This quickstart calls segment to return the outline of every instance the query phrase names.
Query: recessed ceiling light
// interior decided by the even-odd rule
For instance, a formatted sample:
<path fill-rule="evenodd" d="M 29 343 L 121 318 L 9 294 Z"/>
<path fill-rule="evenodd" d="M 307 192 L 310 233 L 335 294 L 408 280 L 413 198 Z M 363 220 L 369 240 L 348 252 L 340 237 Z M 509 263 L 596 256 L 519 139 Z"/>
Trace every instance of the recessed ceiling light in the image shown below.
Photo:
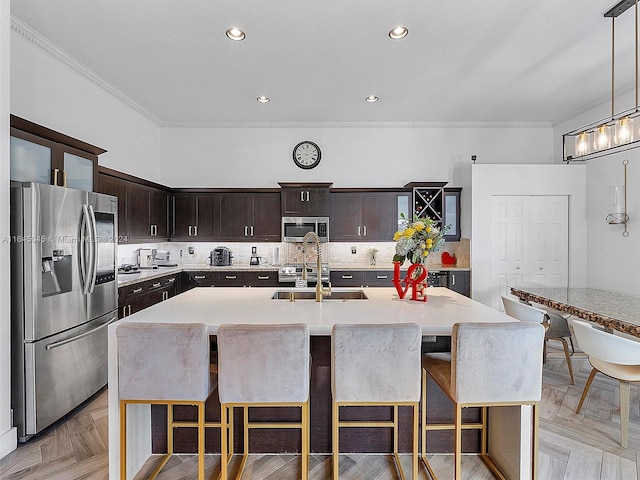
<path fill-rule="evenodd" d="M 373 103 L 378 101 L 378 97 L 373 95 L 371 95 L 367 97 L 366 96 L 365 100 L 370 103 Z"/>
<path fill-rule="evenodd" d="M 261 103 L 268 103 L 270 100 L 270 98 L 263 95 L 258 97 L 257 96 L 257 101 Z"/>
<path fill-rule="evenodd" d="M 226 36 L 230 39 L 236 41 L 240 41 L 245 39 L 245 33 L 240 29 L 236 27 L 232 27 L 226 30 Z"/>
<path fill-rule="evenodd" d="M 408 35 L 408 31 L 407 27 L 402 26 L 398 26 L 389 31 L 389 37 L 392 39 L 401 39 Z"/>

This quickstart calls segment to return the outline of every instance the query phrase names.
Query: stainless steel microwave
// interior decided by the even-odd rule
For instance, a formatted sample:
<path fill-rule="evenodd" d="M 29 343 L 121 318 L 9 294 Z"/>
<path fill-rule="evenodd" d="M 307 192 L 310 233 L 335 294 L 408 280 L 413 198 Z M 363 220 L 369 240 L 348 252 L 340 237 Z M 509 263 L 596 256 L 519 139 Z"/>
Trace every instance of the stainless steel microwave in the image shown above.
<path fill-rule="evenodd" d="M 309 232 L 313 232 L 317 234 L 320 242 L 329 242 L 329 217 L 282 217 L 282 242 L 302 242 L 305 235 Z"/>

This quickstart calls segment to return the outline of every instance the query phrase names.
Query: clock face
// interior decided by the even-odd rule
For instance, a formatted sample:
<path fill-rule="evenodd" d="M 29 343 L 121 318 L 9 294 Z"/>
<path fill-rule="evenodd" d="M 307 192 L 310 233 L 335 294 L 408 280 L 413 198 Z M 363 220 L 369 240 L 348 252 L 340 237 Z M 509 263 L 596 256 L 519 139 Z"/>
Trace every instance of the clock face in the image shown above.
<path fill-rule="evenodd" d="M 303 141 L 296 145 L 293 151 L 293 160 L 298 167 L 305 169 L 310 169 L 316 167 L 319 163 L 321 159 L 321 151 L 317 144 L 309 141 Z"/>

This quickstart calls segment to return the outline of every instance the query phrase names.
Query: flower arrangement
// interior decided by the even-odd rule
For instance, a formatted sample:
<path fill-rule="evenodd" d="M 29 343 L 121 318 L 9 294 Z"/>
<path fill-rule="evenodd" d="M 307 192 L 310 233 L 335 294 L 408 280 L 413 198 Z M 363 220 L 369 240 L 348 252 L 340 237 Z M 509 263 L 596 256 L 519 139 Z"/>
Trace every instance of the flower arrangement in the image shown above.
<path fill-rule="evenodd" d="M 407 259 L 412 263 L 418 263 L 425 265 L 429 254 L 434 251 L 437 251 L 444 241 L 444 235 L 449 227 L 445 226 L 441 228 L 437 227 L 432 219 L 428 218 L 415 218 L 411 224 L 402 213 L 401 218 L 405 224 L 405 228 L 401 231 L 396 232 L 393 239 L 397 242 L 396 247 L 396 252 L 392 261 L 398 261 L 402 263 Z"/>

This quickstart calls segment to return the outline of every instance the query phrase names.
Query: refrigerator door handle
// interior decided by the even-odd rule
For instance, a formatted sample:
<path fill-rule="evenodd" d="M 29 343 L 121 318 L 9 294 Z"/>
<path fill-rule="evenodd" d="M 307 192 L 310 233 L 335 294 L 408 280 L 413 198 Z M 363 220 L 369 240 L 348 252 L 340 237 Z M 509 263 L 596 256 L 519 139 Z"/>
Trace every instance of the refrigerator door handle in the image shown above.
<path fill-rule="evenodd" d="M 90 282 L 89 293 L 93 293 L 96 284 L 98 264 L 97 245 L 98 240 L 97 235 L 97 225 L 94 211 L 93 207 L 89 204 L 88 208 L 90 215 L 91 236 L 90 241 L 91 263 L 92 270 L 90 276 Z"/>
<path fill-rule="evenodd" d="M 86 248 L 87 238 L 90 238 L 89 215 L 87 205 L 83 205 L 82 208 L 83 212 L 81 224 L 81 235 L 79 248 L 80 258 L 80 263 L 82 286 L 82 290 L 85 295 L 89 292 L 89 279 L 88 262 L 86 256 Z"/>
<path fill-rule="evenodd" d="M 106 322 L 99 326 L 93 329 L 78 335 L 76 335 L 67 339 L 52 343 L 45 346 L 45 350 L 50 350 L 55 348 L 60 347 L 73 342 L 90 335 L 102 329 L 115 321 L 118 318 L 114 316 Z"/>

